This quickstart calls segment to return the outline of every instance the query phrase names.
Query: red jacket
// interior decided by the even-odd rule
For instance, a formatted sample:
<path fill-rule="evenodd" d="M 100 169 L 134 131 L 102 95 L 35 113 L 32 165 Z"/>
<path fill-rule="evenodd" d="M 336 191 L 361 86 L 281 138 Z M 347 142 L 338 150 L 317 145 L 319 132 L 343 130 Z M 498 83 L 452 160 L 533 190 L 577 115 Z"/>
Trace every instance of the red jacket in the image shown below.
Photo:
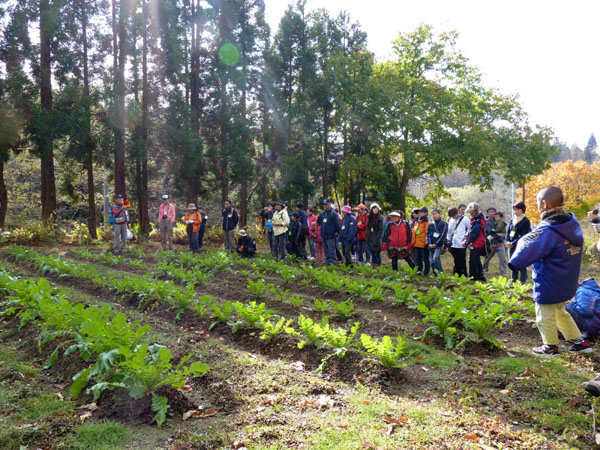
<path fill-rule="evenodd" d="M 486 220 L 482 213 L 478 213 L 475 217 L 470 217 L 470 225 L 469 234 L 467 238 L 467 242 L 469 245 L 469 247 L 479 248 L 483 248 L 485 245 L 486 236 L 485 238 L 485 230 Z"/>
<path fill-rule="evenodd" d="M 390 223 L 388 227 L 387 233 L 385 233 L 389 235 L 388 247 L 407 247 L 410 243 L 409 241 L 410 231 L 405 224 L 403 220 L 397 223 L 399 224 Z"/>
<path fill-rule="evenodd" d="M 357 229 L 358 227 L 357 239 L 361 241 L 365 241 L 366 239 L 367 224 L 369 212 L 365 212 L 365 213 L 356 217 Z"/>

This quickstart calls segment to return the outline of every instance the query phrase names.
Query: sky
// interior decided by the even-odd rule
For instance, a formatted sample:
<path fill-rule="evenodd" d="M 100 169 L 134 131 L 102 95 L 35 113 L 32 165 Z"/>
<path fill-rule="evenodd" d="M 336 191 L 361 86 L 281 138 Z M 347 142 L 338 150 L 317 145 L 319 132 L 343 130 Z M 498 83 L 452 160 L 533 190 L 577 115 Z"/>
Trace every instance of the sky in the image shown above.
<path fill-rule="evenodd" d="M 551 127 L 561 141 L 584 148 L 591 133 L 600 134 L 600 26 L 600 0 L 390 0 L 307 0 L 307 11 L 324 7 L 336 16 L 342 10 L 349 12 L 353 21 L 358 21 L 367 33 L 369 49 L 380 59 L 392 59 L 391 43 L 400 32 L 410 32 L 422 23 L 432 25 L 435 31 L 455 30 L 459 32 L 458 47 L 484 75 L 486 84 L 505 94 L 517 94 L 532 123 Z M 265 0 L 267 20 L 274 34 L 289 2 L 285 0 Z"/>

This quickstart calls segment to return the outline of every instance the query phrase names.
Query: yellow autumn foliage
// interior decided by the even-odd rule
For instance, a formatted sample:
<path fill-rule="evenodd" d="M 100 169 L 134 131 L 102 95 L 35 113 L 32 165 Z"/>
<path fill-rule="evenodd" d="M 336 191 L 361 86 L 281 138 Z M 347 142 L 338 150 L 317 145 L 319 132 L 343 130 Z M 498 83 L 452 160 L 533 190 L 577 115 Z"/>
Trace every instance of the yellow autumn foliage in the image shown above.
<path fill-rule="evenodd" d="M 569 211 L 575 212 L 577 216 L 581 217 L 597 203 L 600 202 L 600 161 L 589 164 L 584 161 L 569 161 L 553 163 L 551 167 L 539 175 L 532 177 L 526 185 L 526 202 L 528 216 L 537 222 L 537 211 L 536 194 L 543 188 L 550 185 L 555 185 L 561 188 L 565 196 L 565 208 Z"/>

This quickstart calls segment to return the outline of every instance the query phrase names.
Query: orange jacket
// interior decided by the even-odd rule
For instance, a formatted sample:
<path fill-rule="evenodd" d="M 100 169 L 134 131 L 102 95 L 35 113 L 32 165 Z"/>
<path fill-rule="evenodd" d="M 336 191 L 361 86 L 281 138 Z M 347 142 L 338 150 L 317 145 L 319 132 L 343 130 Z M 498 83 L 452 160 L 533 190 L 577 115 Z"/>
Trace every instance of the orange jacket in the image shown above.
<path fill-rule="evenodd" d="M 427 232 L 429 225 L 429 221 L 425 221 L 423 222 L 417 222 L 414 224 L 412 236 L 412 246 L 416 248 L 425 248 L 427 245 Z"/>
<path fill-rule="evenodd" d="M 200 213 L 197 212 L 191 213 L 188 212 L 184 218 L 183 221 L 187 228 L 187 223 L 190 219 L 194 221 L 193 226 L 193 232 L 199 232 L 202 221 L 202 217 Z"/>

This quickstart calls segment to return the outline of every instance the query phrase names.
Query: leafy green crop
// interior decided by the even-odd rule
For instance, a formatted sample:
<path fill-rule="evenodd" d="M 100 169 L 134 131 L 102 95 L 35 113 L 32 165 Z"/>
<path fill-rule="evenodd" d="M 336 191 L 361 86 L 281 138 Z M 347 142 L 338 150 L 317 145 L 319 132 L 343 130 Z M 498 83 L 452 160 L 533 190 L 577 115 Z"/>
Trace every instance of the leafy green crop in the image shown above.
<path fill-rule="evenodd" d="M 248 279 L 247 289 L 251 291 L 257 299 L 262 299 L 267 289 L 267 286 L 264 280 L 265 279 L 259 279 L 256 281 L 251 280 L 253 279 Z"/>
<path fill-rule="evenodd" d="M 329 309 L 329 304 L 326 300 L 320 301 L 322 300 L 315 299 L 314 302 L 315 307 L 319 312 L 324 313 Z"/>
<path fill-rule="evenodd" d="M 273 311 L 267 310 L 264 302 L 259 304 L 254 301 L 251 301 L 246 304 L 238 301 L 234 305 L 236 312 L 242 323 L 251 328 L 260 328 L 263 319 L 267 319 L 273 315 Z M 233 327 L 234 332 L 236 331 L 240 322 L 236 322 Z"/>
<path fill-rule="evenodd" d="M 276 338 L 285 331 L 286 333 L 290 334 L 294 334 L 294 329 L 289 327 L 293 323 L 293 319 L 286 320 L 285 317 L 281 317 L 275 324 L 261 316 L 261 324 L 262 330 L 260 334 L 260 338 L 266 340 L 270 342 Z"/>
<path fill-rule="evenodd" d="M 402 358 L 405 354 L 406 341 L 405 337 L 397 336 L 395 344 L 390 336 L 384 336 L 380 342 L 365 334 L 362 334 L 360 338 L 361 343 L 367 354 L 374 355 L 382 365 L 388 369 L 404 367 L 406 365 L 401 363 Z"/>
<path fill-rule="evenodd" d="M 335 313 L 337 315 L 344 319 L 348 319 L 349 318 L 356 313 L 353 299 L 350 299 L 344 302 L 339 302 L 331 301 L 330 307 Z"/>

